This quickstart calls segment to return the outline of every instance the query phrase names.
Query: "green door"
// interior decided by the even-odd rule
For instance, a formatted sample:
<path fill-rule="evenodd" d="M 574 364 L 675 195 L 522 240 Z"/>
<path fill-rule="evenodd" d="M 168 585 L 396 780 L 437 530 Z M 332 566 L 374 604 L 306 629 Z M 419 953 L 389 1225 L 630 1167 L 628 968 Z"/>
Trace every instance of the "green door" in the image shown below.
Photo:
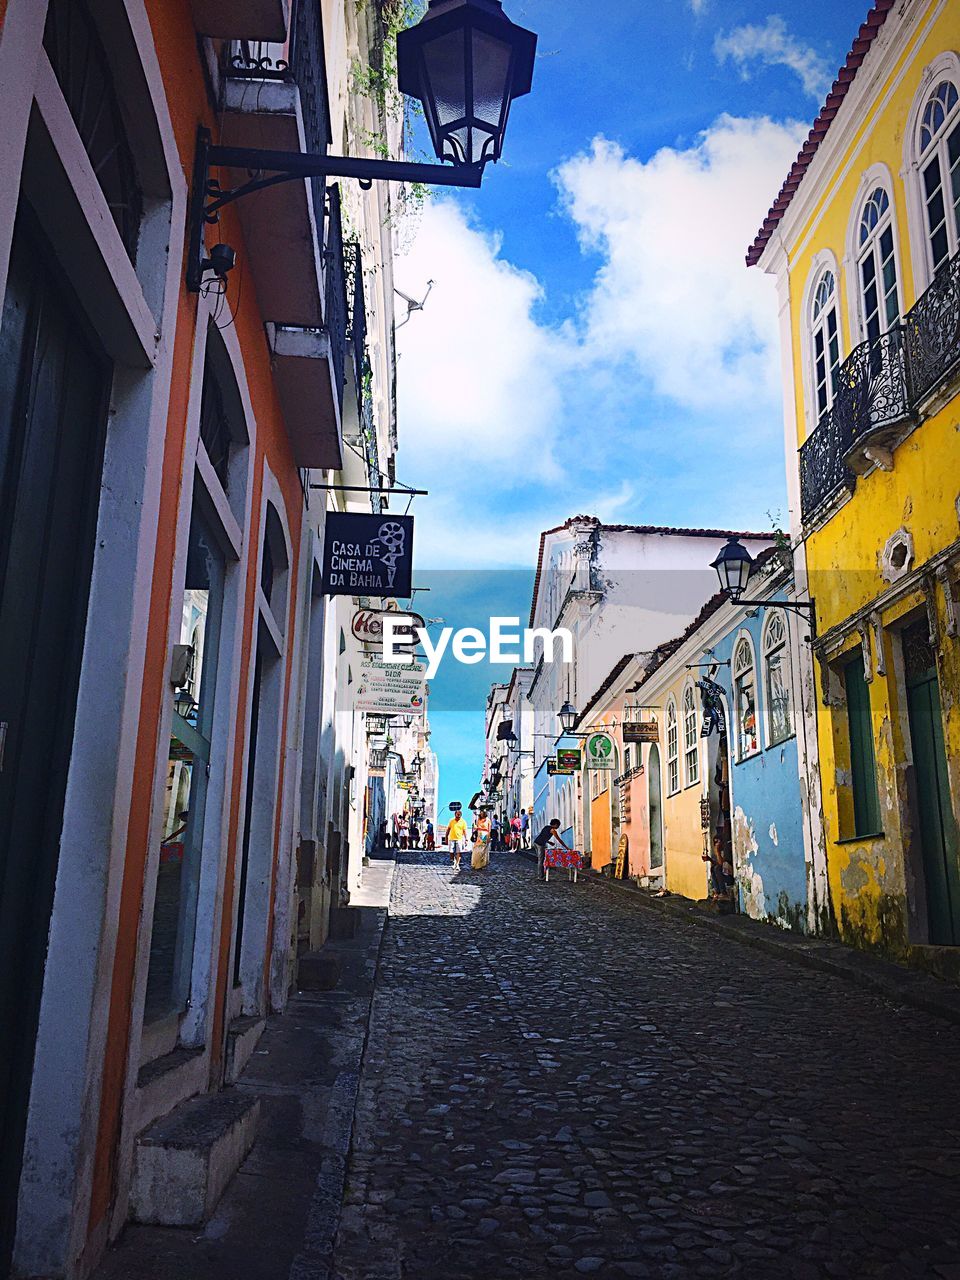
<path fill-rule="evenodd" d="M 942 945 L 960 945 L 960 845 L 950 797 L 939 688 L 934 652 L 929 640 L 928 624 L 924 621 L 907 628 L 903 635 L 909 721 L 913 752 L 918 812 L 917 821 L 925 879 L 930 943 Z"/>

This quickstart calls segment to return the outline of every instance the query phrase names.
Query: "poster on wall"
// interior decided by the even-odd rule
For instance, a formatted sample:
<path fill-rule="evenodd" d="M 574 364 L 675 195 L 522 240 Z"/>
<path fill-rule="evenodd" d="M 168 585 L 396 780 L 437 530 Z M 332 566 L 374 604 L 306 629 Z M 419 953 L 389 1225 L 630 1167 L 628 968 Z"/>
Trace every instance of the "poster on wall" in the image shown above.
<path fill-rule="evenodd" d="M 373 657 L 365 657 L 361 660 L 355 706 L 357 710 L 382 715 L 424 715 L 426 703 L 426 665 L 420 662 L 407 665 L 385 663 Z"/>
<path fill-rule="evenodd" d="M 322 593 L 328 595 L 359 595 L 404 598 L 411 596 L 414 517 L 386 514 L 381 515 L 358 513 L 328 512 L 325 521 L 322 571 Z"/>

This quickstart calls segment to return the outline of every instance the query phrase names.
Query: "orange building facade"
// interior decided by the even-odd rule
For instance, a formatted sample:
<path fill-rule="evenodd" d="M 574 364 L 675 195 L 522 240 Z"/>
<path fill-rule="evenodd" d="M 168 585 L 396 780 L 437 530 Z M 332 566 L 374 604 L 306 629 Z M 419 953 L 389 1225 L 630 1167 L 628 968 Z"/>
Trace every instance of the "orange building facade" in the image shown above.
<path fill-rule="evenodd" d="M 375 6 L 280 0 L 9 0 L 1 7 L 0 282 L 4 293 L 0 425 L 0 645 L 4 651 L 0 946 L 3 973 L 0 1098 L 0 1269 L 22 1278 L 84 1276 L 130 1215 L 150 1216 L 137 1188 L 136 1139 L 158 1116 L 237 1077 L 269 1013 L 284 1008 L 299 953 L 323 944 L 331 910 L 346 902 L 360 875 L 367 762 L 364 723 L 345 699 L 357 653 L 344 604 L 320 595 L 319 563 L 326 510 L 345 507 L 342 495 L 311 484 L 368 484 L 394 456 L 392 275 L 388 197 L 298 180 L 230 206 L 207 232 L 207 246 L 230 244 L 238 262 L 224 280 L 207 271 L 199 294 L 185 286 L 190 189 L 198 127 L 231 144 L 314 151 L 383 133 L 376 102 L 351 95 L 350 68 L 380 37 Z"/>

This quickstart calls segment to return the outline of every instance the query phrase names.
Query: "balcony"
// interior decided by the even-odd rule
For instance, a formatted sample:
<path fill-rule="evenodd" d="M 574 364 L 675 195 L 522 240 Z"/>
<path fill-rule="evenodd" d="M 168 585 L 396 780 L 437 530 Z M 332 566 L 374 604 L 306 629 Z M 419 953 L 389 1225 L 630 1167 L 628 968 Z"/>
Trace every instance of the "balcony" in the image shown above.
<path fill-rule="evenodd" d="M 274 375 L 297 467 L 340 470 L 343 464 L 342 430 L 347 311 L 339 188 L 333 185 L 327 191 L 324 236 L 325 288 L 324 325 L 320 328 L 267 324 L 267 334 L 273 359 Z"/>
<path fill-rule="evenodd" d="M 890 470 L 895 446 L 918 421 L 931 398 L 946 387 L 960 371 L 960 254 L 947 263 L 902 322 L 874 341 L 859 344 L 840 368 L 834 402 L 799 450 L 799 459 L 802 521 L 809 523 L 845 490 L 852 491 L 857 477 L 876 465 Z"/>
<path fill-rule="evenodd" d="M 195 27 L 198 33 L 215 38 L 278 41 L 286 40 L 289 11 L 289 0 L 190 0 Z"/>
<path fill-rule="evenodd" d="M 320 0 L 294 0 L 289 38 L 284 42 L 233 40 L 224 45 L 222 140 L 225 145 L 324 154 L 331 139 Z M 250 265 L 262 313 L 277 323 L 307 327 L 323 325 L 323 286 L 319 255 L 324 207 L 324 181 L 320 177 L 280 184 L 238 202 Z M 233 170 L 227 181 L 243 182 L 248 175 Z"/>

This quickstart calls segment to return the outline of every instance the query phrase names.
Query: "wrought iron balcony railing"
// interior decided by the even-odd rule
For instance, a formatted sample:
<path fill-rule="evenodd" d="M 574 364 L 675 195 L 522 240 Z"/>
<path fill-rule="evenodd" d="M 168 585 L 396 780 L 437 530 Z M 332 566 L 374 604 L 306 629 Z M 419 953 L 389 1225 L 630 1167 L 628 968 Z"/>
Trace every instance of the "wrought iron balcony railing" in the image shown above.
<path fill-rule="evenodd" d="M 332 184 L 327 188 L 325 204 L 326 211 L 324 237 L 324 271 L 325 293 L 324 326 L 330 341 L 335 377 L 337 402 L 342 415 L 344 396 L 348 318 L 345 253 L 343 241 L 340 190 L 338 185 Z"/>
<path fill-rule="evenodd" d="M 353 355 L 353 367 L 357 404 L 361 407 L 367 392 L 367 385 L 369 377 L 366 346 L 367 330 L 367 322 L 363 281 L 363 270 L 362 253 L 359 243 L 353 242 L 348 248 L 347 256 L 351 306 L 349 330 Z"/>
<path fill-rule="evenodd" d="M 869 445 L 894 445 L 905 424 L 915 420 L 926 399 L 960 372 L 960 253 L 943 268 L 902 322 L 874 341 L 859 344 L 840 368 L 834 402 L 799 450 L 802 520 L 809 521 L 844 488 L 854 488 L 856 463 Z"/>
<path fill-rule="evenodd" d="M 960 365 L 960 253 L 945 264 L 933 281 L 908 314 L 904 326 L 910 394 L 913 404 L 918 405 L 954 374 Z"/>

